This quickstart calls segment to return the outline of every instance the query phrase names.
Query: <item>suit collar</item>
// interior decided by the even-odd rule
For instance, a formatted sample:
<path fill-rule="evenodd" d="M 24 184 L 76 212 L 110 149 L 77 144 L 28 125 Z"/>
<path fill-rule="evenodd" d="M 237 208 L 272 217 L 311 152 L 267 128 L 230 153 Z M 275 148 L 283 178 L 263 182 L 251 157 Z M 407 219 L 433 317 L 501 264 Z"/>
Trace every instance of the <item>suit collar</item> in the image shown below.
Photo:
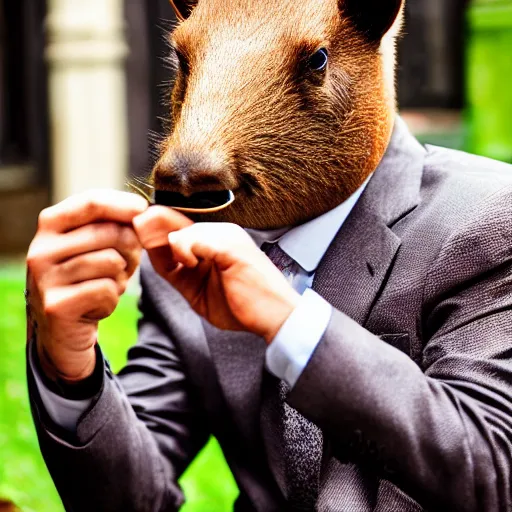
<path fill-rule="evenodd" d="M 345 201 L 331 210 L 303 224 L 292 227 L 287 227 L 274 230 L 265 230 L 245 229 L 259 248 L 265 243 L 273 243 L 277 242 L 281 249 L 286 253 L 307 272 L 311 273 L 315 271 L 337 233 L 349 215 L 365 189 L 371 177 L 370 175 L 361 186 Z"/>
<path fill-rule="evenodd" d="M 319 264 L 336 235 L 341 228 L 364 191 L 370 180 L 371 176 L 369 176 L 356 192 L 353 193 L 347 200 L 328 212 L 302 225 L 296 227 L 283 235 L 278 244 L 283 250 L 307 272 L 315 272 Z"/>
<path fill-rule="evenodd" d="M 397 117 L 391 141 L 385 155 L 356 206 L 329 248 L 316 273 L 313 288 L 336 308 L 345 313 L 363 326 L 379 293 L 384 286 L 401 243 L 400 239 L 390 228 L 415 208 L 420 202 L 420 188 L 426 151 L 409 132 L 404 122 Z"/>

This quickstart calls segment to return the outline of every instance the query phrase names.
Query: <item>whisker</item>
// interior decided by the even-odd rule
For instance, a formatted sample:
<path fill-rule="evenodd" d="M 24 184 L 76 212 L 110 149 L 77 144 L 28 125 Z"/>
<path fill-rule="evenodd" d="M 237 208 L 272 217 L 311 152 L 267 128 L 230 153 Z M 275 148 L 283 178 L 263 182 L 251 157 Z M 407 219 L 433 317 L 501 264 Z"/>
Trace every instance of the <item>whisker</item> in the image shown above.
<path fill-rule="evenodd" d="M 148 178 L 142 178 L 137 176 L 133 176 L 131 179 L 131 180 L 136 182 L 141 185 L 152 189 L 154 188 L 152 184 L 149 182 Z"/>
<path fill-rule="evenodd" d="M 125 185 L 130 191 L 136 193 L 141 196 L 145 198 L 148 202 L 153 203 L 153 198 L 154 186 L 144 179 L 137 176 L 133 176 L 127 180 L 126 179 Z"/>

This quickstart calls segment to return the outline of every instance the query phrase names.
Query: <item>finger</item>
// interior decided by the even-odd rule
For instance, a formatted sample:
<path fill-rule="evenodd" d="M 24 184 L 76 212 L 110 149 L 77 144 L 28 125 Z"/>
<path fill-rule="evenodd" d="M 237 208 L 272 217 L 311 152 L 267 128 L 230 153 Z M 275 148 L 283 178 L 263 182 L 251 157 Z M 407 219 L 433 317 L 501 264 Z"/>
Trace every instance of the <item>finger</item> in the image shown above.
<path fill-rule="evenodd" d="M 195 239 L 190 239 L 193 235 L 188 228 L 181 231 L 168 233 L 168 241 L 171 248 L 172 257 L 174 261 L 183 265 L 188 268 L 195 268 L 198 264 L 199 261 L 192 251 L 192 245 Z M 180 234 L 184 234 L 184 236 L 179 236 Z"/>
<path fill-rule="evenodd" d="M 211 262 L 205 261 L 200 261 L 196 267 L 192 269 L 179 264 L 170 272 L 165 277 L 168 282 L 179 291 L 188 302 L 191 303 L 197 302 L 197 300 L 201 294 L 197 291 L 202 289 L 211 273 L 212 266 Z"/>
<path fill-rule="evenodd" d="M 214 261 L 220 270 L 227 268 L 234 263 L 260 258 L 262 254 L 247 233 L 241 228 L 233 224 L 215 223 L 200 223 L 169 234 L 172 249 L 183 259 L 177 259 L 186 266 L 193 266 L 194 261 L 201 260 Z"/>
<path fill-rule="evenodd" d="M 136 253 L 141 247 L 137 236 L 131 227 L 112 223 L 94 223 L 77 229 L 61 235 L 54 234 L 40 237 L 31 247 L 30 255 L 32 260 L 45 260 L 47 264 L 59 263 L 81 254 L 111 248 L 118 250 L 125 258 L 131 269 L 136 258 Z"/>
<path fill-rule="evenodd" d="M 100 221 L 110 221 L 119 223 L 130 224 L 134 217 L 145 211 L 148 207 L 148 202 L 142 197 L 132 193 L 110 190 L 94 190 L 72 196 L 57 204 L 42 211 L 39 217 L 39 225 L 42 230 L 64 233 L 81 226 Z"/>
<path fill-rule="evenodd" d="M 118 304 L 120 295 L 117 284 L 113 279 L 104 278 L 84 282 L 72 285 L 54 288 L 50 290 L 45 294 L 44 301 L 44 310 L 46 315 L 50 317 L 65 317 L 78 319 L 81 318 L 92 321 L 97 321 L 105 318 L 111 315 Z"/>
<path fill-rule="evenodd" d="M 122 226 L 119 236 L 118 244 L 114 247 L 123 257 L 127 263 L 126 272 L 129 278 L 131 277 L 140 264 L 142 246 L 134 229 L 130 226 Z"/>
<path fill-rule="evenodd" d="M 128 265 L 125 259 L 119 252 L 114 249 L 111 248 L 84 254 L 71 258 L 60 264 L 52 267 L 52 269 L 45 278 L 44 282 L 45 288 L 58 287 L 79 283 L 84 281 L 93 280 L 104 278 L 110 278 L 118 283 L 119 289 L 122 292 L 128 278 L 126 270 Z"/>
<path fill-rule="evenodd" d="M 145 212 L 133 219 L 133 224 L 140 241 L 145 249 L 151 249 L 161 246 L 168 245 L 168 234 L 195 224 L 182 214 L 170 208 L 157 205 L 147 209 Z"/>
<path fill-rule="evenodd" d="M 156 247 L 147 251 L 151 262 L 154 269 L 158 274 L 166 279 L 177 267 L 179 264 L 174 261 L 173 256 L 171 249 L 168 245 Z"/>

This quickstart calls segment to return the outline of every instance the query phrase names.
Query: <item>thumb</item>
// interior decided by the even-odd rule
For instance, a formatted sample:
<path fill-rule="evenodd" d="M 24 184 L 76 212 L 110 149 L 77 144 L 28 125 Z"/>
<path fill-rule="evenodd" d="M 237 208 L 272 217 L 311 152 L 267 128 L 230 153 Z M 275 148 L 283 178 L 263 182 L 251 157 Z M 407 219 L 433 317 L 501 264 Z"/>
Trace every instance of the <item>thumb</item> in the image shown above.
<path fill-rule="evenodd" d="M 147 251 L 160 247 L 168 247 L 168 237 L 169 233 L 180 230 L 193 224 L 193 222 L 182 214 L 168 207 L 156 205 L 149 208 L 144 212 L 133 219 L 133 226 L 142 245 Z"/>

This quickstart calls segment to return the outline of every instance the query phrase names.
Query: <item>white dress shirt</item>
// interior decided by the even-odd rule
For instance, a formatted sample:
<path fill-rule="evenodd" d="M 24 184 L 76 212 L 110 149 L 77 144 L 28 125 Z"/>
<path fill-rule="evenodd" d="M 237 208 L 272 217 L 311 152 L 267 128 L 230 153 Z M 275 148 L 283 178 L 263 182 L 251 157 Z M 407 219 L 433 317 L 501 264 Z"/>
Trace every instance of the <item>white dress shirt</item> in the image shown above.
<path fill-rule="evenodd" d="M 277 377 L 284 380 L 290 388 L 294 386 L 323 336 L 331 317 L 332 306 L 311 289 L 315 273 L 328 248 L 360 197 L 370 180 L 371 175 L 356 192 L 343 203 L 326 213 L 300 226 L 269 231 L 246 230 L 260 249 L 263 243 L 277 243 L 296 263 L 296 270 L 291 279 L 291 284 L 302 296 L 297 307 L 283 325 L 266 352 L 266 368 Z M 32 371 L 43 403 L 50 418 L 58 425 L 70 431 L 75 431 L 80 417 L 91 404 L 92 398 L 87 400 L 72 400 L 64 398 L 50 391 L 44 384 L 32 360 L 32 350 L 29 350 L 29 365 Z"/>

